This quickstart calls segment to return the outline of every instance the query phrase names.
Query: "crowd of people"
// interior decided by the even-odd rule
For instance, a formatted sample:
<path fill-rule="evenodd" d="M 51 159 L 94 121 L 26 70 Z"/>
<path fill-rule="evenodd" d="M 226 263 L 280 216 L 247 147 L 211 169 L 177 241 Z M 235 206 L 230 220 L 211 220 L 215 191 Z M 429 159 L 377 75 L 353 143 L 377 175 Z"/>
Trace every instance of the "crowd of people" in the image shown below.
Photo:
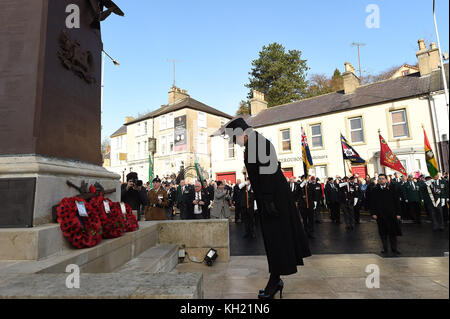
<path fill-rule="evenodd" d="M 292 195 L 302 219 L 305 231 L 309 238 L 314 239 L 315 223 L 322 223 L 323 213 L 328 211 L 332 223 L 341 225 L 341 214 L 347 231 L 352 231 L 360 223 L 362 211 L 366 212 L 380 224 L 387 218 L 379 215 L 389 210 L 397 220 L 387 225 L 382 226 L 387 234 L 391 233 L 399 235 L 401 232 L 396 225 L 400 220 L 408 220 L 421 225 L 423 212 L 431 222 L 434 231 L 442 231 L 449 220 L 448 215 L 449 186 L 447 173 L 437 175 L 433 178 L 422 175 L 418 176 L 412 175 L 406 176 L 395 173 L 391 175 L 377 174 L 363 178 L 358 175 L 329 177 L 322 182 L 319 178 L 300 176 L 297 180 L 293 177 L 287 178 Z M 203 187 L 199 180 L 189 185 L 185 180 L 167 176 L 162 179 L 158 177 L 144 185 L 138 178 L 137 173 L 128 173 L 127 182 L 122 185 L 122 200 L 130 205 L 137 213 L 139 219 L 152 220 L 172 220 L 179 212 L 179 218 L 185 220 L 194 219 L 229 218 L 233 209 L 235 223 L 245 223 L 245 238 L 255 238 L 256 217 L 258 209 L 251 183 L 248 178 L 243 182 L 238 179 L 235 184 L 225 180 L 221 181 L 208 180 Z M 376 190 L 384 188 L 392 195 L 387 199 Z M 379 229 L 384 247 L 388 238 L 384 238 L 383 229 Z M 395 246 L 394 239 L 390 238 L 391 244 Z M 379 185 L 382 178 L 384 185 Z"/>

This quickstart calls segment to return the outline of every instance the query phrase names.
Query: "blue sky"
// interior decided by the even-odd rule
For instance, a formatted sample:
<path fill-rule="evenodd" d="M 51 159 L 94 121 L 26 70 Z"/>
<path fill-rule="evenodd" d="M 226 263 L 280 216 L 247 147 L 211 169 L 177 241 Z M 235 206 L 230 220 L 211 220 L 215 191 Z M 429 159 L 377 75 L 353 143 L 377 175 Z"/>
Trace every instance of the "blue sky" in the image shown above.
<path fill-rule="evenodd" d="M 361 62 L 363 71 L 374 74 L 403 63 L 416 64 L 417 39 L 424 38 L 427 44 L 436 40 L 432 11 L 432 0 L 324 0 L 320 1 L 288 0 L 269 1 L 265 0 L 216 1 L 212 0 L 174 0 L 170 1 L 154 0 L 114 0 L 125 13 L 125 17 L 112 16 L 102 24 L 104 49 L 121 63 L 117 68 L 107 60 L 105 67 L 102 139 L 110 135 L 123 124 L 125 116 L 133 116 L 155 109 L 168 102 L 168 93 L 173 81 L 172 64 L 165 59 L 182 60 L 177 65 L 176 86 L 187 90 L 191 97 L 232 115 L 237 111 L 239 101 L 246 98 L 248 89 L 243 86 L 247 82 L 252 60 L 256 59 L 262 47 L 273 42 L 281 43 L 287 49 L 299 49 L 310 68 L 308 74 L 321 73 L 331 75 L 336 67 L 343 71 L 345 61 L 349 61 L 358 69 L 357 50 L 349 44 L 353 42 L 362 42 L 367 45 L 361 48 Z M 449 51 L 449 2 L 445 0 L 436 0 L 438 25 L 442 51 Z M 366 18 L 373 12 L 366 12 L 366 6 L 374 3 L 379 7 L 380 28 L 366 28 Z"/>

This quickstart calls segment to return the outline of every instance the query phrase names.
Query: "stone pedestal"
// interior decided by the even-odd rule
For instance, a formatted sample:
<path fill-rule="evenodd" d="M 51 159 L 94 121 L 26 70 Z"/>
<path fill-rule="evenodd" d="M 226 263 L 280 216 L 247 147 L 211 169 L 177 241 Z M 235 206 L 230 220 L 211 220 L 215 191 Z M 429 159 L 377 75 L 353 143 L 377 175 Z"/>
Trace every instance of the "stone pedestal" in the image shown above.
<path fill-rule="evenodd" d="M 100 29 L 93 24 L 96 14 L 89 0 L 8 0 L 0 2 L 0 144 L 0 227 L 30 227 L 51 222 L 51 207 L 64 197 L 74 196 L 79 192 L 65 184 L 68 179 L 78 186 L 82 180 L 92 184 L 99 181 L 106 189 L 115 188 L 119 190 L 119 176 L 102 169 L 101 144 L 101 56 L 103 46 Z M 80 24 L 75 27 L 67 22 L 79 18 Z M 120 195 L 117 191 L 111 198 L 118 201 Z"/>
<path fill-rule="evenodd" d="M 103 167 L 82 162 L 57 159 L 33 155 L 31 156 L 8 156 L 0 157 L 0 227 L 30 227 L 44 224 L 52 223 L 52 207 L 58 204 L 62 198 L 76 196 L 80 191 L 67 185 L 67 179 L 76 185 L 80 185 L 83 180 L 92 185 L 98 182 L 106 189 L 116 189 L 116 193 L 108 194 L 107 197 L 114 201 L 120 201 L 120 175 L 108 171 Z"/>

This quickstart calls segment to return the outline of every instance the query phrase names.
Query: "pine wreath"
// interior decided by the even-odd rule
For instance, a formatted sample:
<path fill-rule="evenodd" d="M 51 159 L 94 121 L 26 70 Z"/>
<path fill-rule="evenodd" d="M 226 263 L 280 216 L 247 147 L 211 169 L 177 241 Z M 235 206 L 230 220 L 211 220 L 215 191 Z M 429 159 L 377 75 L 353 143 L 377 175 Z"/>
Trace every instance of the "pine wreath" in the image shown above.
<path fill-rule="evenodd" d="M 90 204 L 83 199 L 78 197 L 73 197 L 69 198 L 63 198 L 60 202 L 57 208 L 57 220 L 60 226 L 64 236 L 75 248 L 83 248 L 92 247 L 98 244 L 102 239 L 101 231 L 102 232 L 101 222 L 98 215 L 93 212 L 93 209 Z M 76 202 L 83 202 L 86 208 L 89 217 L 80 216 L 77 209 Z"/>

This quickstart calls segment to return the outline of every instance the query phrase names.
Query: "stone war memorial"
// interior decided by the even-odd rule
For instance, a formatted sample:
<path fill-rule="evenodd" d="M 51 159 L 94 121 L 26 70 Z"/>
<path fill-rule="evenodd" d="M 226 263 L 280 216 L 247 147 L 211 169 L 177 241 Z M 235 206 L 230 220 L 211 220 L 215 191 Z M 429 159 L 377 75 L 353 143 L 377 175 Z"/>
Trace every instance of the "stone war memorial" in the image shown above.
<path fill-rule="evenodd" d="M 101 83 L 102 51 L 101 22 L 111 14 L 125 15 L 112 1 L 84 0 L 1 0 L 0 8 L 0 203 L 0 298 L 202 298 L 202 273 L 174 273 L 180 244 L 194 256 L 203 257 L 210 247 L 214 247 L 220 252 L 220 260 L 228 261 L 228 223 L 223 221 L 196 222 L 196 226 L 207 235 L 207 240 L 189 234 L 187 222 L 137 222 L 128 207 L 120 206 L 120 176 L 102 168 L 101 143 Z M 128 230 L 115 232 L 111 230 L 105 237 L 107 217 L 94 221 L 89 217 L 72 216 L 72 220 L 63 215 L 74 211 L 67 208 L 80 203 L 68 200 L 64 206 L 62 200 L 76 197 L 86 207 L 75 206 L 79 213 L 93 203 L 93 197 L 101 199 L 96 213 L 106 212 L 102 200 L 110 202 L 106 213 L 117 213 L 117 219 L 128 226 Z M 80 289 L 67 289 L 66 276 L 71 264 L 79 268 L 82 283 Z M 100 220 L 103 227 L 92 241 L 90 225 Z M 91 238 L 82 244 L 75 234 L 85 227 L 84 236 Z M 82 225 L 75 231 L 69 228 L 63 230 L 63 225 L 73 222 Z"/>

